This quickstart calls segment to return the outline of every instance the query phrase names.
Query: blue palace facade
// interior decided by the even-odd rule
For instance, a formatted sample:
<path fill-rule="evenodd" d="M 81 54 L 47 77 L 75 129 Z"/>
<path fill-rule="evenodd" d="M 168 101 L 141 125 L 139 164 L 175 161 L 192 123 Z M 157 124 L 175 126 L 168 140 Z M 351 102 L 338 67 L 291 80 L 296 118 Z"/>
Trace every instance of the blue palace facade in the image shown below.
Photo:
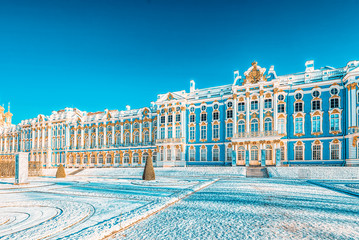
<path fill-rule="evenodd" d="M 359 61 L 352 61 L 342 68 L 324 67 L 315 70 L 314 61 L 306 61 L 304 72 L 280 76 L 277 75 L 272 65 L 268 71 L 253 62 L 251 67 L 242 74 L 235 70 L 233 84 L 201 89 L 197 89 L 193 80 L 190 83 L 190 91 L 177 91 L 158 95 L 156 101 L 141 109 L 112 110 L 107 110 L 96 112 L 87 112 L 74 108 L 67 108 L 54 112 L 47 116 L 40 114 L 36 118 L 24 120 L 17 125 L 11 124 L 11 112 L 4 113 L 4 108 L 0 107 L 0 161 L 13 159 L 15 152 L 29 152 L 29 161 L 41 161 L 44 167 L 56 167 L 61 163 L 68 167 L 130 167 L 143 166 L 147 159 L 152 158 L 155 166 L 229 165 L 234 166 L 282 166 L 305 165 L 331 165 L 346 166 L 359 164 L 359 149 L 358 145 L 359 125 Z"/>

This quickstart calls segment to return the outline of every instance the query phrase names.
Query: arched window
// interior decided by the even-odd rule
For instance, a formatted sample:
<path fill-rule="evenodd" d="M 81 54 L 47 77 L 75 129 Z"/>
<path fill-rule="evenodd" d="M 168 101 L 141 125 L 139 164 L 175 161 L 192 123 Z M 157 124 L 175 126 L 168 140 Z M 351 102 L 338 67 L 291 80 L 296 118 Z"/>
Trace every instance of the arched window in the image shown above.
<path fill-rule="evenodd" d="M 251 122 L 251 132 L 258 132 L 258 120 L 257 119 L 253 119 Z"/>
<path fill-rule="evenodd" d="M 304 157 L 303 146 L 299 145 L 296 145 L 294 148 L 294 160 L 301 161 L 305 160 L 304 159 Z"/>
<path fill-rule="evenodd" d="M 296 118 L 295 119 L 295 134 L 302 134 L 304 132 L 303 129 L 303 117 L 298 117 Z"/>
<path fill-rule="evenodd" d="M 265 154 L 265 160 L 267 161 L 271 161 L 272 159 L 272 146 L 270 145 L 266 145 Z"/>
<path fill-rule="evenodd" d="M 88 164 L 88 155 L 84 155 L 84 164 Z"/>
<path fill-rule="evenodd" d="M 153 140 L 155 141 L 157 138 L 157 130 L 154 130 L 153 133 Z"/>
<path fill-rule="evenodd" d="M 167 161 L 171 161 L 172 160 L 172 156 L 170 155 L 172 154 L 171 151 L 172 153 L 171 149 L 167 149 Z"/>
<path fill-rule="evenodd" d="M 99 164 L 103 164 L 104 162 L 103 156 L 101 153 L 98 157 L 98 162 Z"/>
<path fill-rule="evenodd" d="M 147 159 L 148 160 L 149 155 L 146 151 L 145 153 L 143 153 L 142 159 L 142 163 L 146 163 Z"/>
<path fill-rule="evenodd" d="M 157 152 L 153 152 L 152 156 L 153 162 L 156 162 L 157 160 Z"/>
<path fill-rule="evenodd" d="M 278 120 L 278 133 L 281 134 L 285 134 L 286 131 L 285 128 L 286 130 L 285 125 L 285 119 L 281 118 L 279 119 Z"/>
<path fill-rule="evenodd" d="M 181 159 L 181 150 L 178 148 L 176 148 L 175 151 L 175 155 L 176 161 L 180 161 Z"/>
<path fill-rule="evenodd" d="M 331 144 L 330 145 L 330 152 L 331 160 L 339 160 L 340 158 L 340 148 L 339 144 L 333 144 L 335 143 Z"/>
<path fill-rule="evenodd" d="M 125 155 L 124 153 L 123 162 L 126 164 L 128 164 L 130 160 L 129 155 L 127 152 Z"/>
<path fill-rule="evenodd" d="M 149 142 L 149 133 L 150 132 L 146 131 L 144 133 L 144 143 L 146 146 Z"/>
<path fill-rule="evenodd" d="M 265 126 L 264 124 L 265 130 L 266 132 L 271 131 L 272 131 L 272 119 L 270 118 L 266 118 L 265 121 Z"/>
<path fill-rule="evenodd" d="M 115 156 L 115 160 L 114 158 L 115 161 L 115 164 L 119 164 L 120 162 L 120 154 L 116 154 Z"/>
<path fill-rule="evenodd" d="M 74 147 L 74 139 L 72 136 L 70 139 L 70 148 L 73 149 Z M 36 144 L 38 143 L 35 141 L 35 145 Z M 36 149 L 36 145 L 35 146 Z"/>
<path fill-rule="evenodd" d="M 200 160 L 203 161 L 207 161 L 207 149 L 205 148 L 201 148 L 200 153 Z"/>
<path fill-rule="evenodd" d="M 115 138 L 116 142 L 116 146 L 119 146 L 121 143 L 121 134 L 119 133 L 116 134 L 116 140 Z"/>
<path fill-rule="evenodd" d="M 252 102 L 251 100 L 251 110 L 258 110 L 258 101 L 257 100 L 253 100 Z"/>
<path fill-rule="evenodd" d="M 134 134 L 134 144 L 138 144 L 140 139 L 139 137 L 139 133 L 137 130 Z"/>
<path fill-rule="evenodd" d="M 213 127 L 213 139 L 219 139 L 219 125 L 218 124 L 214 124 Z"/>
<path fill-rule="evenodd" d="M 129 145 L 130 143 L 130 134 L 127 132 L 126 131 L 125 138 L 125 145 Z"/>
<path fill-rule="evenodd" d="M 189 161 L 195 161 L 195 149 L 193 148 L 194 149 L 190 149 L 189 152 Z"/>
<path fill-rule="evenodd" d="M 252 146 L 251 149 L 251 160 L 254 161 L 258 161 L 258 147 L 256 146 Z"/>
<path fill-rule="evenodd" d="M 176 138 L 181 138 L 182 134 L 181 136 L 181 126 L 176 126 L 175 130 L 176 136 Z"/>
<path fill-rule="evenodd" d="M 227 126 L 226 131 L 227 129 L 226 134 L 227 136 L 225 137 L 229 138 L 233 137 L 233 123 L 229 122 L 231 123 L 227 123 Z"/>
<path fill-rule="evenodd" d="M 111 164 L 112 162 L 112 155 L 111 154 L 107 154 L 106 164 L 107 162 L 107 164 Z"/>
<path fill-rule="evenodd" d="M 232 147 L 230 147 L 228 146 L 226 150 L 226 156 L 227 154 L 226 159 L 228 161 L 232 161 Z"/>
<path fill-rule="evenodd" d="M 139 162 L 139 154 L 138 153 L 134 153 L 133 156 L 133 162 L 134 164 L 138 164 Z"/>
<path fill-rule="evenodd" d="M 312 119 L 312 131 L 313 133 L 317 133 L 321 131 L 321 117 L 319 116 L 313 116 Z"/>
<path fill-rule="evenodd" d="M 340 130 L 339 119 L 339 114 L 331 114 L 330 117 L 330 131 L 338 131 Z"/>
<path fill-rule="evenodd" d="M 173 136 L 172 137 L 173 133 L 173 128 L 170 126 L 169 125 L 167 132 L 168 130 L 167 138 L 172 138 Z"/>
<path fill-rule="evenodd" d="M 201 129 L 200 136 L 201 140 L 203 140 L 207 139 L 207 126 L 206 125 L 202 125 L 201 127 L 200 125 L 200 131 Z"/>
<path fill-rule="evenodd" d="M 107 137 L 107 146 L 112 146 L 112 134 L 108 134 Z"/>
<path fill-rule="evenodd" d="M 212 158 L 213 161 L 219 161 L 219 148 L 218 147 L 214 147 L 213 149 Z"/>
<path fill-rule="evenodd" d="M 85 135 L 85 143 L 84 141 L 85 148 L 88 148 L 89 146 L 89 140 L 88 135 Z"/>
<path fill-rule="evenodd" d="M 104 137 L 101 133 L 99 136 L 99 146 L 100 148 L 103 147 L 104 139 Z"/>
<path fill-rule="evenodd" d="M 240 120 L 238 123 L 238 133 L 242 133 L 245 132 L 245 121 L 244 120 Z"/>
<path fill-rule="evenodd" d="M 70 164 L 74 164 L 74 159 L 72 155 L 71 154 L 69 160 Z M 36 160 L 36 154 L 35 156 L 35 162 Z"/>
<path fill-rule="evenodd" d="M 81 135 L 78 135 L 77 138 L 76 149 L 80 149 L 82 144 L 81 145 L 82 141 Z"/>
<path fill-rule="evenodd" d="M 96 160 L 95 156 L 93 155 L 91 155 L 91 164 L 95 164 Z"/>
<path fill-rule="evenodd" d="M 243 146 L 239 146 L 241 147 L 238 147 L 237 154 L 238 161 L 244 161 L 245 159 L 245 148 Z"/>
<path fill-rule="evenodd" d="M 322 160 L 322 151 L 321 144 L 313 144 L 312 147 L 312 159 L 315 160 Z"/>
<path fill-rule="evenodd" d="M 81 159 L 79 154 L 77 154 L 76 159 L 76 163 L 79 164 L 80 164 Z"/>
<path fill-rule="evenodd" d="M 91 139 L 91 148 L 95 148 L 96 146 L 96 135 L 94 134 L 92 134 Z"/>

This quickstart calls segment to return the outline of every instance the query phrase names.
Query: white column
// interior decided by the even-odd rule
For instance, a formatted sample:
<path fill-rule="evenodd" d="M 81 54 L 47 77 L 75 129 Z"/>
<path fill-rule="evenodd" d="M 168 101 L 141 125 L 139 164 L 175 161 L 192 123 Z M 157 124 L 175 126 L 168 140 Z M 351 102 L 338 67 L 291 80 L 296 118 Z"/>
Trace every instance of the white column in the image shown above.
<path fill-rule="evenodd" d="M 85 149 L 84 148 L 85 143 L 84 145 L 85 142 L 84 134 L 84 130 L 82 127 L 81 129 L 81 149 Z"/>
<path fill-rule="evenodd" d="M 77 149 L 78 145 L 77 147 L 77 129 L 75 129 L 74 132 L 74 147 L 73 145 L 74 149 Z"/>
<path fill-rule="evenodd" d="M 15 152 L 15 136 L 13 137 L 12 146 L 12 151 Z"/>
<path fill-rule="evenodd" d="M 165 114 L 165 139 L 169 138 L 168 137 L 168 125 L 167 127 L 168 121 L 168 111 L 166 111 Z"/>
<path fill-rule="evenodd" d="M 181 124 L 182 136 L 186 141 L 186 125 L 187 127 L 186 120 L 187 120 L 186 115 L 186 111 L 184 107 L 181 107 Z"/>
<path fill-rule="evenodd" d="M 70 126 L 68 125 L 64 125 L 64 126 L 66 129 L 66 137 L 65 135 L 66 143 L 66 147 L 68 148 L 70 145 Z"/>
<path fill-rule="evenodd" d="M 40 149 L 41 145 L 40 147 L 40 129 L 37 129 L 37 149 Z"/>
<path fill-rule="evenodd" d="M 35 129 L 33 128 L 31 132 L 32 138 L 32 144 L 31 149 L 33 150 L 34 149 L 35 141 Z M 6 144 L 5 147 L 6 149 Z"/>
<path fill-rule="evenodd" d="M 104 130 L 104 135 L 103 138 L 104 136 L 103 146 L 106 147 L 107 143 L 107 125 L 105 125 Z"/>
<path fill-rule="evenodd" d="M 121 144 L 123 144 L 123 135 L 124 137 L 123 133 L 124 127 L 123 126 L 123 122 L 121 122 L 121 134 L 120 132 L 121 136 Z"/>
<path fill-rule="evenodd" d="M 351 96 L 350 86 L 346 86 L 348 87 L 347 95 L 347 99 L 348 115 L 348 126 L 350 127 L 352 126 L 351 121 L 351 115 L 352 114 L 351 110 L 352 112 L 351 107 L 351 99 L 352 101 L 350 94 Z"/>
<path fill-rule="evenodd" d="M 161 119 L 159 113 L 157 115 L 157 139 L 160 139 L 160 121 Z"/>
<path fill-rule="evenodd" d="M 23 141 L 23 131 L 21 131 L 20 134 L 21 141 L 19 142 L 20 146 L 20 151 L 24 151 L 23 148 L 23 144 L 24 146 Z M 0 145 L 1 146 L 1 142 Z M 1 147 L 0 148 L 1 150 Z"/>
<path fill-rule="evenodd" d="M 142 119 L 140 119 L 141 123 L 140 121 L 139 129 L 140 133 L 139 131 L 139 138 L 140 136 L 139 142 L 142 143 Z"/>
<path fill-rule="evenodd" d="M 250 131 L 250 103 L 249 96 L 247 97 L 246 95 L 246 132 L 249 133 Z"/>
<path fill-rule="evenodd" d="M 173 111 L 172 114 L 172 137 L 175 138 L 176 138 L 176 127 L 175 120 L 176 114 L 175 116 L 175 111 Z"/>
<path fill-rule="evenodd" d="M 352 126 L 357 126 L 357 119 L 356 102 L 356 95 L 355 90 L 356 92 L 356 87 L 350 90 L 351 94 L 351 102 L 352 116 L 351 114 L 352 120 L 351 119 Z"/>
<path fill-rule="evenodd" d="M 234 98 L 233 106 L 234 112 L 233 110 L 234 114 L 233 119 L 234 120 L 233 127 L 233 135 L 236 134 L 237 134 L 237 117 L 238 119 L 237 113 L 237 109 L 238 105 L 237 107 L 238 104 L 237 97 Z"/>
<path fill-rule="evenodd" d="M 273 108 L 274 116 L 274 123 L 272 124 L 274 124 L 273 128 L 274 126 L 274 131 L 277 131 L 278 129 L 278 125 L 277 127 L 278 121 L 277 117 L 278 113 L 278 109 L 277 104 L 278 104 L 277 99 L 277 92 L 275 91 L 273 98 L 273 106 L 274 110 Z"/>
<path fill-rule="evenodd" d="M 51 149 L 52 148 L 51 144 L 52 134 L 51 136 L 52 131 L 51 133 L 51 127 L 49 126 L 47 130 L 48 132 L 48 148 Z M 63 148 L 66 146 L 62 146 Z"/>
<path fill-rule="evenodd" d="M 131 118 L 130 129 L 130 143 L 133 143 L 133 123 Z"/>
<path fill-rule="evenodd" d="M 152 121 L 150 121 L 149 126 L 149 141 L 152 142 Z"/>
<path fill-rule="evenodd" d="M 96 124 L 95 132 L 96 130 L 95 134 L 96 132 L 96 142 L 95 145 L 97 149 L 98 147 L 98 143 L 99 135 L 98 128 L 98 124 Z"/>
<path fill-rule="evenodd" d="M 42 127 L 41 131 L 42 133 L 42 144 L 41 142 L 42 146 L 42 149 L 46 148 L 45 147 L 45 127 Z"/>
<path fill-rule="evenodd" d="M 113 123 L 111 130 L 112 128 L 112 144 L 111 142 L 112 146 L 115 144 L 115 128 Z"/>
<path fill-rule="evenodd" d="M 260 118 L 260 132 L 263 132 L 264 130 L 264 123 L 263 118 L 264 120 L 263 116 L 264 110 L 264 102 L 263 95 L 261 94 L 259 99 L 259 103 L 260 113 L 259 112 Z"/>

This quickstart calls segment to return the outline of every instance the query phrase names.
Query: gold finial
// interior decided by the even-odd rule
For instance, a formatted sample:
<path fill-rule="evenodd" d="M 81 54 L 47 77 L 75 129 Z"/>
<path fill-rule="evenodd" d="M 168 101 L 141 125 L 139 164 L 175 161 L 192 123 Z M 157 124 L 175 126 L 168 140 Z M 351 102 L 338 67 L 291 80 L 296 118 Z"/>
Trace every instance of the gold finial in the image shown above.
<path fill-rule="evenodd" d="M 255 69 L 257 65 L 257 62 L 255 60 L 253 63 L 252 61 L 252 65 Z"/>
<path fill-rule="evenodd" d="M 10 101 L 8 104 L 8 112 L 10 112 Z"/>

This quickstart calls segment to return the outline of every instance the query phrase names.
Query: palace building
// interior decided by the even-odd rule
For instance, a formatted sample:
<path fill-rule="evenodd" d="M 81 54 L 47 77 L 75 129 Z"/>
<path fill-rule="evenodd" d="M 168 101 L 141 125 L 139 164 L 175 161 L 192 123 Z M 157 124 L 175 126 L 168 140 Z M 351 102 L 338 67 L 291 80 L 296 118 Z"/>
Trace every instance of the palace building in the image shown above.
<path fill-rule="evenodd" d="M 251 67 L 241 76 L 239 71 L 235 71 L 233 84 L 201 89 L 197 89 L 193 80 L 190 83 L 190 92 L 184 90 L 158 95 L 156 100 L 147 107 L 132 110 L 129 106 L 124 110 L 107 110 L 96 112 L 87 112 L 74 108 L 67 108 L 53 112 L 48 116 L 40 114 L 36 118 L 24 120 L 17 125 L 11 124 L 11 112 L 4 113 L 4 108 L 0 106 L 0 160 L 12 159 L 15 152 L 29 152 L 29 161 L 40 161 L 44 167 L 53 167 L 63 164 L 67 167 L 130 167 L 143 166 L 147 158 L 152 158 L 155 166 L 229 165 L 240 166 L 345 165 L 359 165 L 359 149 L 358 145 L 359 127 L 359 61 L 352 61 L 342 68 L 324 67 L 315 70 L 313 61 L 306 61 L 304 72 L 280 76 L 277 75 L 272 65 L 268 71 L 253 62 Z"/>

